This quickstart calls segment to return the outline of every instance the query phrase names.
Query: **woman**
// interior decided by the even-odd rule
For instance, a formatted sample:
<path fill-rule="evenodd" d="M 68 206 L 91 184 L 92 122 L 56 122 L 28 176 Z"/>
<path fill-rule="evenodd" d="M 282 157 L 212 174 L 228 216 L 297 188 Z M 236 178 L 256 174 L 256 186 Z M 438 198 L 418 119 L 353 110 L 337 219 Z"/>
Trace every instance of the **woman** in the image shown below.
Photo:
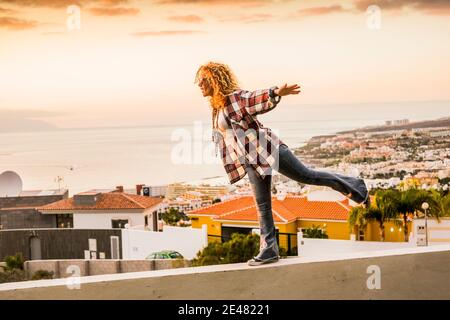
<path fill-rule="evenodd" d="M 260 228 L 260 249 L 259 254 L 247 262 L 251 266 L 278 261 L 279 253 L 271 207 L 271 174 L 273 169 L 294 180 L 306 184 L 326 186 L 333 188 L 358 203 L 368 206 L 370 197 L 363 179 L 309 169 L 305 167 L 283 142 L 268 128 L 264 127 L 257 119 L 257 115 L 270 111 L 277 106 L 282 96 L 295 95 L 300 92 L 300 88 L 297 84 L 291 85 L 274 86 L 268 89 L 252 91 L 240 89 L 235 76 L 227 65 L 215 62 L 209 62 L 198 69 L 195 79 L 201 89 L 203 96 L 208 97 L 212 110 L 213 140 L 216 144 L 216 154 L 218 150 L 231 184 L 238 181 L 247 174 L 251 185 L 258 212 Z"/>

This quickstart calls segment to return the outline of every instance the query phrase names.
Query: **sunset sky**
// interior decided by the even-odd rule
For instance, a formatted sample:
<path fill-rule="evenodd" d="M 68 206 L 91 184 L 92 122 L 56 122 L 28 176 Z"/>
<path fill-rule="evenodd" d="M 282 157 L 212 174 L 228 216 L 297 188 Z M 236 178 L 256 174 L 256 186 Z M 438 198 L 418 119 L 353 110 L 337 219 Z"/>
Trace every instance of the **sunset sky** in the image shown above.
<path fill-rule="evenodd" d="M 413 101 L 450 100 L 450 0 L 368 1 L 225 0 L 159 0 L 149 1 L 127 0 L 0 0 L 0 123 L 6 119 L 29 118 L 42 120 L 59 127 L 79 127 L 148 125 L 210 119 L 207 102 L 193 82 L 197 67 L 211 60 L 229 64 L 245 89 L 254 90 L 284 83 L 299 83 L 302 87 L 302 94 L 284 99 L 286 105 L 372 103 Z M 67 28 L 67 20 L 75 16 L 66 10 L 73 3 L 80 7 L 80 30 Z M 380 8 L 379 28 L 370 26 L 367 21 L 375 16 L 366 9 L 374 3 Z"/>

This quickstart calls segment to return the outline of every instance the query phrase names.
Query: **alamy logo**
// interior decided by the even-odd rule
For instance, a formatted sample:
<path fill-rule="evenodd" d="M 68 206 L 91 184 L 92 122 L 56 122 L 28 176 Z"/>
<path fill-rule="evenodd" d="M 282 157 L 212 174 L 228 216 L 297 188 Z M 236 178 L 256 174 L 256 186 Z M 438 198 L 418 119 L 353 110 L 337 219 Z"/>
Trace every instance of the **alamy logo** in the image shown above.
<path fill-rule="evenodd" d="M 69 14 L 66 24 L 69 31 L 78 30 L 82 29 L 81 28 L 81 10 L 79 6 L 75 5 L 71 5 L 67 7 L 67 14 Z"/>
<path fill-rule="evenodd" d="M 377 265 L 370 265 L 367 269 L 367 274 L 370 274 L 366 282 L 367 287 L 369 290 L 380 289 L 381 289 L 381 270 L 379 266 Z"/>
<path fill-rule="evenodd" d="M 379 6 L 375 5 L 371 5 L 367 8 L 366 13 L 368 14 L 367 23 L 367 27 L 372 30 L 377 30 L 381 29 L 381 9 Z"/>
<path fill-rule="evenodd" d="M 66 279 L 66 284 L 67 288 L 71 290 L 76 289 L 80 289 L 81 287 L 81 270 L 79 266 L 75 265 L 71 265 L 67 267 L 66 272 L 67 274 L 71 274 L 71 276 Z"/>
<path fill-rule="evenodd" d="M 220 134 L 215 143 L 211 141 L 213 131 L 209 128 L 205 130 L 201 121 L 195 121 L 192 132 L 184 128 L 179 128 L 173 131 L 171 137 L 171 141 L 177 143 L 172 146 L 171 155 L 171 161 L 175 164 L 222 164 L 227 165 L 236 163 L 238 159 L 242 163 L 245 161 L 250 164 L 256 164 L 260 163 L 266 167 L 277 170 L 279 163 L 279 150 L 276 146 L 280 143 L 275 129 L 270 131 L 276 134 L 270 135 L 263 130 L 250 128 L 245 130 L 238 128 L 232 129 L 228 129 Z M 217 157 L 214 152 L 215 148 L 219 151 Z"/>

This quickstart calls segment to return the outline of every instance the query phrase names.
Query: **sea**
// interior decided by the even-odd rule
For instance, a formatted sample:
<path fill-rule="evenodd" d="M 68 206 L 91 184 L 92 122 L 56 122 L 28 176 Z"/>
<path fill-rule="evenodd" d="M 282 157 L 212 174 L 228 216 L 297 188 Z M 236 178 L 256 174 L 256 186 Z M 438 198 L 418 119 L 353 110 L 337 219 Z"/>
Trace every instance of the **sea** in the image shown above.
<path fill-rule="evenodd" d="M 210 122 L 187 121 L 182 123 L 153 126 L 94 128 L 64 128 L 49 131 L 0 133 L 0 174 L 5 171 L 15 171 L 21 178 L 24 190 L 68 189 L 70 195 L 93 189 L 108 189 L 122 186 L 126 189 L 132 189 L 137 184 L 158 186 L 176 182 L 198 184 L 202 183 L 215 184 L 227 184 L 226 174 L 220 160 L 214 156 L 214 147 L 210 140 Z M 341 131 L 369 126 L 382 125 L 388 120 L 408 119 L 412 121 L 431 120 L 450 116 L 450 104 L 446 102 L 401 102 L 403 103 L 380 104 L 309 106 L 288 106 L 274 115 L 265 114 L 258 117 L 262 123 L 276 132 L 281 139 L 292 148 L 303 146 L 312 136 L 331 134 Z"/>

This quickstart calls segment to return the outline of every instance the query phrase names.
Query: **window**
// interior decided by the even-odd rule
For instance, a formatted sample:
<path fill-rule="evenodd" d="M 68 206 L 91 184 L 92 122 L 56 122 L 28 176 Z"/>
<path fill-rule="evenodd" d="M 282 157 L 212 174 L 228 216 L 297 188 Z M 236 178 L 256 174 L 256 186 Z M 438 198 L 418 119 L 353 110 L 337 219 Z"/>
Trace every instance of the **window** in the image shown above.
<path fill-rule="evenodd" d="M 71 214 L 57 214 L 56 217 L 56 222 L 57 228 L 72 228 L 73 226 L 73 215 Z"/>
<path fill-rule="evenodd" d="M 173 253 L 169 253 L 169 257 L 173 259 L 179 258 L 183 258 L 182 257 L 179 253 L 175 252 L 171 252 Z"/>
<path fill-rule="evenodd" d="M 359 230 L 359 239 L 360 241 L 364 241 L 364 239 L 365 235 L 363 230 Z"/>
<path fill-rule="evenodd" d="M 112 222 L 112 228 L 121 228 L 119 229 L 125 228 L 125 225 L 128 224 L 128 219 L 113 219 L 111 220 Z"/>

